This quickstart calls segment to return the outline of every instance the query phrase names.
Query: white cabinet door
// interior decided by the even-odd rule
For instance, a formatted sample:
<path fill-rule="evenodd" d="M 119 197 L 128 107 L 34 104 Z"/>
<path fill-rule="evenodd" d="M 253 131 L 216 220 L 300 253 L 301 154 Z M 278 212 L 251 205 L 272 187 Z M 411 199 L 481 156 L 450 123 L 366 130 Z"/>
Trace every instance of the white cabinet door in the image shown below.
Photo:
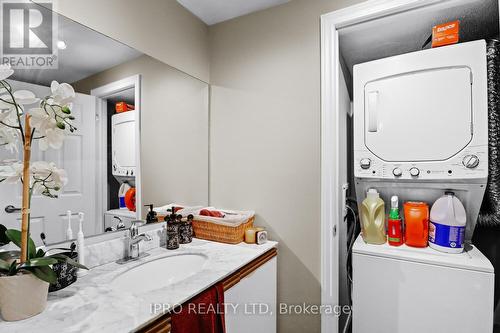
<path fill-rule="evenodd" d="M 277 258 L 275 257 L 266 263 L 225 292 L 226 314 L 225 313 L 226 329 L 227 333 L 272 333 L 276 332 L 277 290 Z"/>

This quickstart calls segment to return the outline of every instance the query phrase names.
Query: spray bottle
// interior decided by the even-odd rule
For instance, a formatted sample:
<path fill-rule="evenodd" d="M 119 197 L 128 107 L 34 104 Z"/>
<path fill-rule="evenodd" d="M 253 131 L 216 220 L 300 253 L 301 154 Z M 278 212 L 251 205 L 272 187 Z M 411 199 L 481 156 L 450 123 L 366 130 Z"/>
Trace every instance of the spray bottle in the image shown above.
<path fill-rule="evenodd" d="M 399 201 L 397 196 L 391 196 L 391 207 L 388 220 L 388 241 L 389 245 L 394 246 L 399 246 L 403 244 L 403 238 L 402 221 L 400 215 L 399 216 L 398 201 Z"/>

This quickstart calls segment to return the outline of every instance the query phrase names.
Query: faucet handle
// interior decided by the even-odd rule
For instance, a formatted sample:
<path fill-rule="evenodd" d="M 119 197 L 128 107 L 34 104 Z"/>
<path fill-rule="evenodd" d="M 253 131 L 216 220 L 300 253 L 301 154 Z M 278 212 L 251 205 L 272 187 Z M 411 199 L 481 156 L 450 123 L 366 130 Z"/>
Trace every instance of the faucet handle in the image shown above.
<path fill-rule="evenodd" d="M 139 229 L 138 228 L 143 225 L 144 225 L 144 222 L 140 220 L 132 220 L 131 223 L 131 225 L 129 229 L 130 230 L 130 234 L 131 238 L 132 238 L 136 237 L 139 233 Z"/>
<path fill-rule="evenodd" d="M 131 225 L 129 229 L 130 231 L 130 237 L 133 238 L 138 235 L 138 225 L 136 224 L 137 220 L 136 222 L 135 220 L 131 222 Z"/>

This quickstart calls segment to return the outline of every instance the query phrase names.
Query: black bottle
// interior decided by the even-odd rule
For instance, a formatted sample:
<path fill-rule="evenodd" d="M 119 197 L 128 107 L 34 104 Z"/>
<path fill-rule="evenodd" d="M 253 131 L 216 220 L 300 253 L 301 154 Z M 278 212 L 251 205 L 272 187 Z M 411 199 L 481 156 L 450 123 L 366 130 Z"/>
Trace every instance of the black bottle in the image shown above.
<path fill-rule="evenodd" d="M 180 244 L 179 239 L 179 224 L 177 221 L 176 215 L 175 214 L 171 214 L 165 218 L 166 222 L 166 237 L 167 235 L 166 244 L 166 248 L 170 250 L 178 249 Z"/>
<path fill-rule="evenodd" d="M 179 236 L 180 244 L 184 244 L 191 243 L 192 241 L 192 232 L 193 234 L 192 223 L 193 215 L 189 215 L 186 219 L 181 220 L 181 221 L 179 229 Z"/>
<path fill-rule="evenodd" d="M 146 217 L 146 223 L 151 223 L 158 222 L 158 219 L 157 214 L 153 209 L 153 204 L 148 204 L 150 205 L 145 205 L 145 207 L 149 207 L 149 211 Z"/>

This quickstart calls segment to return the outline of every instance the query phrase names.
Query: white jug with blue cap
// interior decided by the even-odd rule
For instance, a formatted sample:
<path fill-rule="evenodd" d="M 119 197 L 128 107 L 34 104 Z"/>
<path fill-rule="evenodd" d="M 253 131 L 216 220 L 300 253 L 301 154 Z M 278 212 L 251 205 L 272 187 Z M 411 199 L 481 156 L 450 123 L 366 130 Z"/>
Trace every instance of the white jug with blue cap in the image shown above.
<path fill-rule="evenodd" d="M 453 192 L 447 191 L 444 196 L 440 197 L 433 205 L 430 212 L 429 235 L 429 246 L 436 250 L 448 253 L 459 253 L 463 252 L 464 246 L 464 240 L 466 224 L 466 212 L 463 205 Z"/>

